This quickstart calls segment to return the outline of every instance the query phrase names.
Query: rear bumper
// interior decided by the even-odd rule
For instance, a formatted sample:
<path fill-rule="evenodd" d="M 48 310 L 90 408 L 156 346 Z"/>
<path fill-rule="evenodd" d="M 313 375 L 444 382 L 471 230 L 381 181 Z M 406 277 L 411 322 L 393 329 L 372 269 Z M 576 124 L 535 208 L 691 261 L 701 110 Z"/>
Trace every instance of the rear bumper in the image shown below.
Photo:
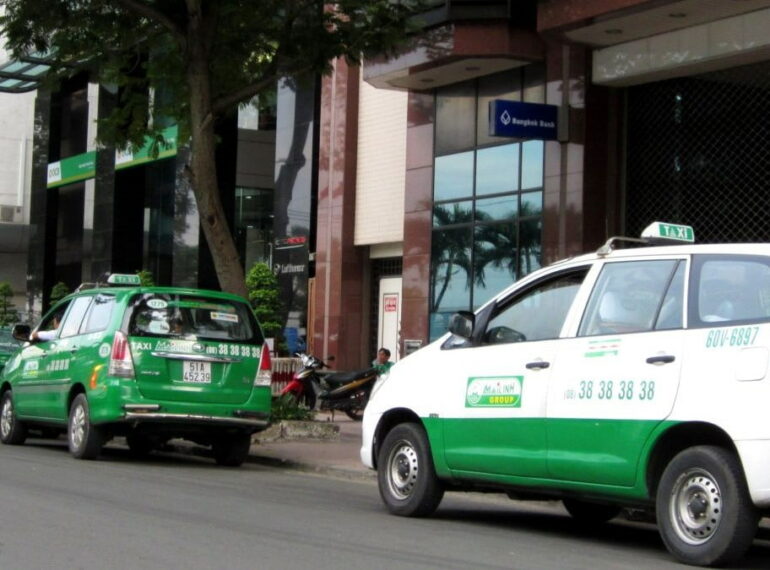
<path fill-rule="evenodd" d="M 194 414 L 182 414 L 150 412 L 126 412 L 124 417 L 126 421 L 133 422 L 170 423 L 191 425 L 195 424 L 200 425 L 212 425 L 226 427 L 248 427 L 258 430 L 262 430 L 268 427 L 269 423 L 269 419 L 225 417 Z"/>

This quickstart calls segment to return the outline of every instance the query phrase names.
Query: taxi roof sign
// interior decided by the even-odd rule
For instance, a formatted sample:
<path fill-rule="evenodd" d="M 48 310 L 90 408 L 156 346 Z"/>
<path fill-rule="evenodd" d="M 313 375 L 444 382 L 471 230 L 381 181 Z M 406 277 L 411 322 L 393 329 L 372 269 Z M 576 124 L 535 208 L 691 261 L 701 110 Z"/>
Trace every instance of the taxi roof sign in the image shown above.
<path fill-rule="evenodd" d="M 694 232 L 691 226 L 661 222 L 655 221 L 642 231 L 641 238 L 649 241 L 658 243 L 663 242 L 675 242 L 694 243 Z"/>
<path fill-rule="evenodd" d="M 139 275 L 133 274 L 112 274 L 108 277 L 107 282 L 110 285 L 126 285 L 137 286 L 141 285 L 141 280 Z"/>

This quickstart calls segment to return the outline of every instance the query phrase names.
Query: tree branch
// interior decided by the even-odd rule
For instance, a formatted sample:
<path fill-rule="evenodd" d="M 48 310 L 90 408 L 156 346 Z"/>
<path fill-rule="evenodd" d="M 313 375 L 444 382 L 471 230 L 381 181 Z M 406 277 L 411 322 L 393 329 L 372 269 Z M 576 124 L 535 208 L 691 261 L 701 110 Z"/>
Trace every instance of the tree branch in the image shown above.
<path fill-rule="evenodd" d="M 182 49 L 186 49 L 187 39 L 183 29 L 178 25 L 174 21 L 159 10 L 138 0 L 115 0 L 127 10 L 156 22 L 167 29 Z"/>
<path fill-rule="evenodd" d="M 277 80 L 277 76 L 275 72 L 271 72 L 265 77 L 258 81 L 242 87 L 234 91 L 229 92 L 218 98 L 212 102 L 212 111 L 215 115 L 219 115 L 240 102 L 245 101 L 250 99 L 272 83 Z"/>

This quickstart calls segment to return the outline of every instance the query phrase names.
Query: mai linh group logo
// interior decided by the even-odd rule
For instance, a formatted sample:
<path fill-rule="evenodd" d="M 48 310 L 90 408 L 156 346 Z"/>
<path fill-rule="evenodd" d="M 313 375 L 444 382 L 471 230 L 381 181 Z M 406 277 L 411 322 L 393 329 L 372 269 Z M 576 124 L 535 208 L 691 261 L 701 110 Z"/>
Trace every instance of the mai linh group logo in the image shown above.
<path fill-rule="evenodd" d="M 465 408 L 491 407 L 500 407 L 517 408 L 521 406 L 523 380 L 523 376 L 512 376 L 508 377 L 472 377 L 468 379 L 466 391 Z"/>

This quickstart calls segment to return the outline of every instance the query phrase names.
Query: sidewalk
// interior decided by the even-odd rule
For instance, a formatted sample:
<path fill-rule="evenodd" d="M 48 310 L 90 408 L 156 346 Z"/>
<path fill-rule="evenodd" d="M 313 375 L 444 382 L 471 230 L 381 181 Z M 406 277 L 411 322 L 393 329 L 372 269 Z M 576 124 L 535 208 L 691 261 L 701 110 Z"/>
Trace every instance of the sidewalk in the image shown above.
<path fill-rule="evenodd" d="M 376 473 L 364 466 L 361 462 L 359 452 L 361 445 L 361 422 L 353 422 L 344 413 L 336 412 L 332 423 L 330 414 L 325 412 L 316 414 L 316 422 L 328 422 L 339 427 L 339 437 L 331 440 L 317 439 L 299 439 L 295 440 L 279 439 L 271 441 L 260 441 L 260 434 L 256 434 L 255 441 L 250 450 L 250 456 L 247 461 L 266 465 L 286 467 L 303 471 L 327 474 L 350 479 L 368 480 L 372 481 L 376 479 Z"/>

